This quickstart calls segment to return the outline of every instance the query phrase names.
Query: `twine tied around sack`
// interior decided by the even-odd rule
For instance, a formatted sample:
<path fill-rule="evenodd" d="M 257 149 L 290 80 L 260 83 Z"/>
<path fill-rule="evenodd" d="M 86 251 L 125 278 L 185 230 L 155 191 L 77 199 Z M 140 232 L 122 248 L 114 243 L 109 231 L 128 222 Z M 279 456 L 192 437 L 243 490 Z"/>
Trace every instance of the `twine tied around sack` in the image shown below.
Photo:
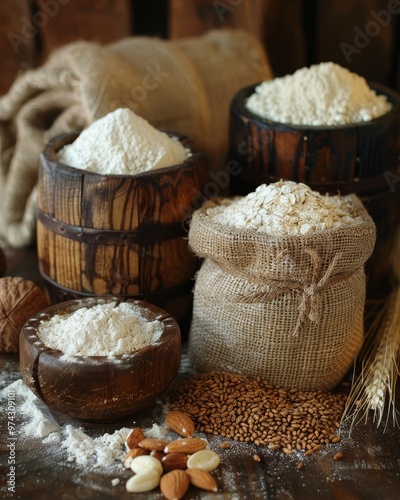
<path fill-rule="evenodd" d="M 342 273 L 332 276 L 338 262 L 342 255 L 342 252 L 337 252 L 323 275 L 322 272 L 322 260 L 316 251 L 310 248 L 306 248 L 305 252 L 310 256 L 313 273 L 311 282 L 307 282 L 300 280 L 285 280 L 287 281 L 269 279 L 263 280 L 263 284 L 271 288 L 267 293 L 259 293 L 255 296 L 253 295 L 241 296 L 242 302 L 253 303 L 255 300 L 261 302 L 269 302 L 286 293 L 292 290 L 297 290 L 302 292 L 301 298 L 298 307 L 299 315 L 292 335 L 297 336 L 304 328 L 308 321 L 318 324 L 321 316 L 321 295 L 323 291 L 349 277 L 349 273 Z"/>
<path fill-rule="evenodd" d="M 318 324 L 321 316 L 321 293 L 327 288 L 339 282 L 348 275 L 344 273 L 332 277 L 332 274 L 342 254 L 341 252 L 336 253 L 329 265 L 325 273 L 321 276 L 321 271 L 322 261 L 315 250 L 308 248 L 304 251 L 310 256 L 313 270 L 312 282 L 308 284 L 303 284 L 303 293 L 298 307 L 299 315 L 293 334 L 295 336 L 301 332 L 308 320 Z"/>

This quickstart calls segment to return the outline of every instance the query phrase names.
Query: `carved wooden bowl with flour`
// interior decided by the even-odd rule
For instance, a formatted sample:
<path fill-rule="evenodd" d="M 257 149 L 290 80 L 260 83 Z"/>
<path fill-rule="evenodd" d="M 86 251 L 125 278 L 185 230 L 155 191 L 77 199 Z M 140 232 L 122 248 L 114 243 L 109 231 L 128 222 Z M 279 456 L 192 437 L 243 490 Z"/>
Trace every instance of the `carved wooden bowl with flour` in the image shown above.
<path fill-rule="evenodd" d="M 131 299 L 124 301 L 120 299 L 95 297 L 68 301 L 50 307 L 33 316 L 25 323 L 20 336 L 20 369 L 22 378 L 35 395 L 52 409 L 77 419 L 89 421 L 113 421 L 133 414 L 146 406 L 167 389 L 179 371 L 181 351 L 180 330 L 175 320 L 167 313 L 154 305 Z M 142 328 L 135 338 L 135 342 L 146 346 L 121 354 L 95 356 L 81 354 L 106 347 L 109 334 L 113 342 L 110 352 L 117 352 L 131 345 L 127 332 L 124 337 L 120 332 L 130 319 L 127 312 L 121 313 L 121 321 L 115 319 L 116 310 L 130 312 L 131 306 L 140 317 Z M 86 329 L 78 326 L 68 334 L 65 329 L 77 322 L 85 313 L 89 319 Z M 63 345 L 61 337 L 57 339 L 57 328 L 60 335 L 68 338 L 69 349 L 62 351 L 48 345 L 53 342 Z M 93 345 L 93 328 L 97 328 L 98 342 Z M 107 332 L 97 325 L 107 325 Z M 75 349 L 77 355 L 71 354 L 70 348 Z M 61 319 L 70 323 L 60 323 Z"/>

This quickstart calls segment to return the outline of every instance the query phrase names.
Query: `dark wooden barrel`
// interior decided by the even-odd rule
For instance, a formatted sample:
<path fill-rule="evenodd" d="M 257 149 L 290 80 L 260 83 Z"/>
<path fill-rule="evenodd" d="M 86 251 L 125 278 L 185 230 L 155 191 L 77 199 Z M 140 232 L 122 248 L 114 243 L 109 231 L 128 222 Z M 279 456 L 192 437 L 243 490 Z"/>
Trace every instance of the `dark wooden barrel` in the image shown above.
<path fill-rule="evenodd" d="M 275 182 L 282 179 L 305 183 L 320 193 L 343 194 L 355 193 L 362 199 L 377 226 L 377 242 L 373 255 L 367 264 L 368 286 L 368 297 L 375 298 L 385 295 L 389 287 L 389 259 L 393 246 L 395 229 L 400 222 L 400 181 L 400 154 L 400 96 L 385 87 L 371 84 L 372 88 L 379 94 L 385 94 L 392 105 L 392 110 L 383 116 L 362 124 L 322 127 L 281 124 L 257 116 L 245 108 L 245 101 L 254 91 L 256 85 L 244 88 L 235 95 L 231 105 L 230 139 L 228 168 L 230 175 L 230 195 L 245 195 L 261 184 Z"/>
<path fill-rule="evenodd" d="M 101 175 L 63 165 L 58 159 L 57 152 L 65 145 L 72 142 L 78 134 L 70 134 L 57 137 L 48 144 L 41 156 L 38 187 L 37 240 L 39 267 L 53 303 L 87 296 L 108 295 L 145 300 L 169 312 L 178 321 L 183 338 L 188 331 L 191 318 L 193 277 L 198 267 L 198 261 L 188 248 L 187 233 L 183 221 L 192 208 L 199 189 L 198 173 L 201 168 L 201 153 L 195 153 L 183 164 L 130 176 L 118 175 Z"/>

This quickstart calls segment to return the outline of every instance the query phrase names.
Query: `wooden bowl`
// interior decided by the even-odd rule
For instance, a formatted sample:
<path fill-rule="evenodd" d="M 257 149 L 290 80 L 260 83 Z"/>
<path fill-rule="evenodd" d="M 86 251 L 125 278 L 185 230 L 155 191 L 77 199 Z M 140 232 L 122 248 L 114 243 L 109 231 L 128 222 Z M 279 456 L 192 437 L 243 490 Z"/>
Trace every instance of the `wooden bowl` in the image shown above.
<path fill-rule="evenodd" d="M 71 313 L 82 307 L 89 307 L 117 300 L 116 298 L 103 298 L 98 297 L 67 301 L 50 307 L 31 317 L 22 328 L 20 338 L 20 370 L 22 378 L 35 395 L 52 409 L 77 419 L 91 421 L 111 421 L 129 416 L 146 406 L 167 389 L 179 371 L 181 355 L 181 347 L 180 330 L 175 320 L 167 313 L 154 305 L 131 299 L 125 301 L 139 306 L 142 316 L 151 321 L 158 320 L 162 323 L 163 331 L 157 342 L 132 353 L 113 357 L 99 356 L 78 356 L 68 359 L 63 359 L 63 352 L 46 347 L 38 337 L 38 328 L 41 321 L 47 321 L 54 315 Z"/>

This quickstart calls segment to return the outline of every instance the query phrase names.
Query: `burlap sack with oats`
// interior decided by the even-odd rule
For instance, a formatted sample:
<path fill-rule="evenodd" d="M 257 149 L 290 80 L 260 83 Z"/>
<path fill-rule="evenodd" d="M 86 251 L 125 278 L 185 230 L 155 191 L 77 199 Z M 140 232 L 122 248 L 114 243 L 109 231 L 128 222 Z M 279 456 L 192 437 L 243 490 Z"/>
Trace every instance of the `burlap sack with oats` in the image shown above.
<path fill-rule="evenodd" d="M 200 371 L 226 370 L 251 376 L 260 376 L 274 385 L 289 388 L 297 387 L 303 390 L 330 390 L 341 380 L 351 365 L 363 341 L 363 317 L 366 283 L 363 266 L 372 252 L 375 241 L 375 225 L 358 198 L 353 195 L 357 215 L 362 215 L 363 224 L 347 226 L 303 236 L 269 235 L 250 230 L 233 228 L 214 221 L 205 215 L 206 208 L 214 205 L 212 200 L 194 213 L 190 226 L 189 243 L 192 250 L 205 260 L 196 277 L 193 316 L 189 340 L 189 354 L 194 367 Z"/>
<path fill-rule="evenodd" d="M 154 126 L 179 132 L 188 136 L 196 149 L 206 152 L 210 169 L 220 168 L 227 150 L 229 115 L 229 108 L 232 97 L 242 87 L 271 77 L 270 67 L 262 46 L 253 35 L 240 31 L 218 30 L 197 38 L 171 41 L 142 37 L 125 39 L 105 47 L 86 42 L 79 42 L 67 45 L 53 54 L 45 65 L 27 73 L 15 82 L 9 93 L 0 99 L 0 237 L 9 245 L 18 247 L 32 243 L 35 230 L 35 187 L 37 179 L 39 154 L 49 139 L 61 133 L 81 129 L 118 107 L 129 107 L 149 121 Z"/>

